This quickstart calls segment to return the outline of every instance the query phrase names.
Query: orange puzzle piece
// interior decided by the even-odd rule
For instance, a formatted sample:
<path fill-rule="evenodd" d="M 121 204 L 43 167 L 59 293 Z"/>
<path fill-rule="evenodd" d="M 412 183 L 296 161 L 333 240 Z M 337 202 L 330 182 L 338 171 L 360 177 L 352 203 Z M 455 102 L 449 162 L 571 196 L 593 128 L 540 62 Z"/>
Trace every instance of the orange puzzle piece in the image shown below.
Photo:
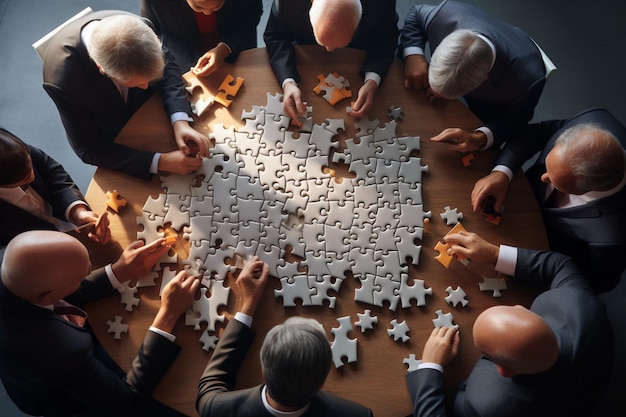
<path fill-rule="evenodd" d="M 442 264 L 445 268 L 449 268 L 453 258 L 453 255 L 448 254 L 448 250 L 451 246 L 447 243 L 443 243 L 440 239 L 437 243 L 434 249 L 440 253 L 435 258 L 438 262 Z M 445 237 L 451 234 L 458 233 L 466 230 L 459 222 L 446 234 L 442 240 L 445 240 Z M 465 258 L 457 255 L 457 259 L 460 261 L 464 260 Z"/>
<path fill-rule="evenodd" d="M 117 213 L 119 213 L 119 208 L 126 206 L 127 202 L 125 199 L 120 196 L 117 190 L 112 191 L 114 192 L 108 191 L 105 194 L 107 198 L 106 202 L 107 206 Z"/>
<path fill-rule="evenodd" d="M 221 104 L 226 107 L 229 107 L 232 102 L 232 100 L 237 94 L 244 82 L 244 78 L 237 77 L 236 81 L 232 75 L 228 74 L 219 86 L 217 95 L 215 97 L 215 101 Z"/>
<path fill-rule="evenodd" d="M 462 157 L 462 160 L 464 167 L 469 167 L 471 164 L 471 162 L 475 157 L 473 153 L 471 153 Z"/>

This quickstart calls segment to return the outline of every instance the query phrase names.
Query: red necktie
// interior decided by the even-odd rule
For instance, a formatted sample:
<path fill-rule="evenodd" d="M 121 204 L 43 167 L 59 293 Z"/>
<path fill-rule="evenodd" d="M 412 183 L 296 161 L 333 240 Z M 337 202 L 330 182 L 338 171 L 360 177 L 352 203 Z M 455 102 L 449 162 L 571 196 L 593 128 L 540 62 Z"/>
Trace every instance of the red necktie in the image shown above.
<path fill-rule="evenodd" d="M 83 328 L 87 319 L 87 313 L 83 310 L 63 300 L 60 300 L 54 304 L 54 312 L 62 317 L 67 320 Z"/>

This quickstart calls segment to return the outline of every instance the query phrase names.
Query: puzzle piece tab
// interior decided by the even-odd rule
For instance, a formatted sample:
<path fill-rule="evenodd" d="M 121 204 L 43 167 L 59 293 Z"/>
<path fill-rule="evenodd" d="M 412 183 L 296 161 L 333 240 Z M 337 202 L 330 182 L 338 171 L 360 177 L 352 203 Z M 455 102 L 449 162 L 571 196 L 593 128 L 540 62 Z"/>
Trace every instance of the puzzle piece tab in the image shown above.
<path fill-rule="evenodd" d="M 121 340 L 121 333 L 128 333 L 128 325 L 121 322 L 123 317 L 116 315 L 114 321 L 110 320 L 109 319 L 106 323 L 108 327 L 107 333 L 114 333 L 114 339 Z"/>
<path fill-rule="evenodd" d="M 127 202 L 124 198 L 121 197 L 117 190 L 112 191 L 114 192 L 108 191 L 105 194 L 107 198 L 106 203 L 107 207 L 108 207 L 116 213 L 119 213 L 120 208 L 126 206 Z"/>

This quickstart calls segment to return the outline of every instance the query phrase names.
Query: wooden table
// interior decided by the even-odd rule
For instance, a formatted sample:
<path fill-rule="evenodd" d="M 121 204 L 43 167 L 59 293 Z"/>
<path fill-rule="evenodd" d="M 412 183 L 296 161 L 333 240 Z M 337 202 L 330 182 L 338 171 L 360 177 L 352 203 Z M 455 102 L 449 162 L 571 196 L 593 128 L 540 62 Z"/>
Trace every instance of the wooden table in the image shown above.
<path fill-rule="evenodd" d="M 403 65 L 397 61 L 392 64 L 386 80 L 377 93 L 375 106 L 369 116 L 387 123 L 387 108 L 391 105 L 403 107 L 405 116 L 397 126 L 397 136 L 421 136 L 421 163 L 429 165 L 429 171 L 422 179 L 424 209 L 432 211 L 432 221 L 425 226 L 419 265 L 410 266 L 410 277 L 424 280 L 433 291 L 425 306 L 391 310 L 354 301 L 354 291 L 359 285 L 355 279 L 345 279 L 338 295 L 335 309 L 317 306 L 282 307 L 282 299 L 274 297 L 273 291 L 281 286 L 277 279 L 270 279 L 253 324 L 258 336 L 239 374 L 238 388 L 250 387 L 261 382 L 258 354 L 264 335 L 272 326 L 293 315 L 313 316 L 322 323 L 332 342 L 331 328 L 338 327 L 337 318 L 350 315 L 353 323 L 358 320 L 357 313 L 370 309 L 379 319 L 373 330 L 361 334 L 358 327 L 348 335 L 358 340 L 358 362 L 331 369 L 324 389 L 372 408 L 377 417 L 411 415 L 411 405 L 405 382 L 406 367 L 402 359 L 413 353 L 420 359 L 424 343 L 432 329 L 436 309 L 452 313 L 461 330 L 460 354 L 446 371 L 446 382 L 449 389 L 468 375 L 479 354 L 472 342 L 471 329 L 475 317 L 487 307 L 497 304 L 529 304 L 534 295 L 533 291 L 509 287 L 499 299 L 479 290 L 481 275 L 494 276 L 493 266 L 466 265 L 454 261 L 448 270 L 434 260 L 436 242 L 451 229 L 438 216 L 445 206 L 455 207 L 465 215 L 462 222 L 467 230 L 475 232 L 492 242 L 539 249 L 548 247 L 539 210 L 525 177 L 518 174 L 511 184 L 503 218 L 498 226 L 485 221 L 480 214 L 471 212 L 470 193 L 476 181 L 489 172 L 495 151 L 479 153 L 468 168 L 464 167 L 458 153 L 448 151 L 446 145 L 431 143 L 428 139 L 448 126 L 472 130 L 480 124 L 471 112 L 459 102 L 440 101 L 433 105 L 428 104 L 423 91 L 407 91 L 402 87 Z M 104 210 L 104 192 L 115 189 L 129 202 L 119 215 L 110 215 L 113 241 L 104 248 L 88 243 L 95 267 L 111 261 L 137 236 L 137 220 L 148 195 L 155 197 L 162 192 L 158 176 L 147 182 L 104 169 L 98 168 L 85 196 L 95 210 Z M 128 369 L 158 308 L 160 300 L 157 287 L 144 287 L 140 291 L 141 302 L 133 312 L 126 312 L 119 299 L 114 297 L 88 306 L 91 321 L 98 337 L 107 350 L 123 369 Z M 194 126 L 208 135 L 214 122 L 240 128 L 242 110 L 266 103 L 266 94 L 281 92 L 269 65 L 265 48 L 243 52 L 235 65 L 226 65 L 206 83 L 215 89 L 228 73 L 246 80 L 229 109 L 215 103 Z M 341 147 L 345 139 L 355 137 L 356 128 L 344 111 L 350 100 L 341 101 L 333 107 L 311 91 L 318 81 L 316 75 L 337 72 L 350 80 L 354 98 L 362 82 L 357 70 L 364 54 L 360 51 L 343 49 L 329 53 L 316 46 L 298 47 L 298 64 L 302 76 L 301 89 L 313 112 L 314 123 L 321 123 L 327 118 L 345 118 L 347 130 L 339 136 Z M 196 415 L 195 404 L 198 380 L 210 357 L 201 347 L 198 340 L 200 333 L 181 321 L 174 331 L 183 350 L 154 393 L 156 398 L 189 415 Z M 175 149 L 171 127 L 157 95 L 142 107 L 119 135 L 118 142 L 147 150 L 166 151 Z M 120 314 L 131 328 L 119 342 L 106 332 L 106 321 Z M 464 308 L 451 306 L 445 302 L 446 287 L 459 285 L 466 291 L 469 304 Z M 410 330 L 408 343 L 394 342 L 386 332 L 394 318 L 399 322 L 406 320 Z M 229 319 L 236 311 L 232 294 L 226 313 Z M 218 322 L 218 333 L 224 329 Z"/>

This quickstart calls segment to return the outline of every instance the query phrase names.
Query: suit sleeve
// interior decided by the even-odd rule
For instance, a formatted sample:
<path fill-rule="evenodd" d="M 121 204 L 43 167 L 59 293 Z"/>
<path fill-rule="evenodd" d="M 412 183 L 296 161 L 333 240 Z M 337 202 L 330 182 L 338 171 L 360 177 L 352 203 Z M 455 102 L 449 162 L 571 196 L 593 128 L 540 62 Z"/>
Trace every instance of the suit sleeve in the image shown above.
<path fill-rule="evenodd" d="M 428 35 L 426 29 L 426 23 L 429 15 L 436 6 L 428 5 L 417 5 L 412 7 L 411 7 L 405 19 L 404 25 L 401 32 L 398 53 L 398 58 L 403 59 L 403 50 L 408 47 L 418 47 L 424 50 L 428 39 Z"/>
<path fill-rule="evenodd" d="M 178 112 L 185 112 L 191 119 L 191 110 L 185 88 L 186 84 L 182 76 L 180 67 L 176 64 L 175 59 L 170 50 L 163 45 L 163 51 L 165 59 L 165 66 L 163 76 L 159 83 L 159 88 L 167 115 L 171 115 Z"/>
<path fill-rule="evenodd" d="M 494 165 L 505 165 L 514 172 L 521 168 L 524 163 L 537 153 L 542 151 L 553 135 L 557 131 L 566 123 L 566 120 L 552 120 L 530 125 L 523 130 L 515 134 L 511 138 L 504 146 L 496 158 Z"/>
<path fill-rule="evenodd" d="M 425 368 L 411 372 L 406 375 L 406 380 L 413 409 L 413 415 L 416 417 L 446 417 L 445 400 L 445 391 L 442 372 L 432 369 Z"/>
<path fill-rule="evenodd" d="M 368 33 L 365 37 L 366 45 L 351 45 L 367 51 L 365 59 L 361 67 L 361 77 L 367 72 L 372 72 L 377 73 L 384 81 L 390 66 L 393 61 L 398 41 L 398 16 L 396 10 L 396 1 L 388 1 L 382 3 L 387 7 L 383 10 L 377 10 L 381 14 L 375 28 L 368 28 Z"/>
<path fill-rule="evenodd" d="M 249 328 L 235 319 L 231 319 L 228 324 L 209 362 L 202 375 L 199 383 L 196 407 L 200 416 L 209 415 L 209 410 L 214 399 L 221 394 L 234 390 L 236 382 L 236 375 L 238 370 L 255 338 L 255 333 Z"/>
<path fill-rule="evenodd" d="M 257 33 L 256 28 L 260 21 L 263 11 L 263 5 L 262 0 L 247 0 L 244 2 L 238 2 L 239 9 L 235 18 L 225 24 L 220 26 L 219 31 L 221 41 L 228 45 L 231 49 L 231 53 L 226 59 L 227 62 L 234 63 L 241 51 L 256 47 L 257 41 Z"/>
<path fill-rule="evenodd" d="M 275 0 L 271 9 L 266 28 L 264 32 L 264 40 L 272 69 L 279 84 L 282 86 L 283 81 L 287 78 L 293 78 L 296 82 L 300 82 L 300 76 L 296 67 L 296 55 L 293 43 L 293 35 L 287 26 L 282 20 Z"/>
<path fill-rule="evenodd" d="M 571 257 L 555 252 L 541 251 L 519 248 L 515 274 L 513 278 L 513 282 L 538 286 L 544 286 L 552 289 L 560 287 L 575 287 L 592 291 L 590 286 L 585 276 Z"/>

